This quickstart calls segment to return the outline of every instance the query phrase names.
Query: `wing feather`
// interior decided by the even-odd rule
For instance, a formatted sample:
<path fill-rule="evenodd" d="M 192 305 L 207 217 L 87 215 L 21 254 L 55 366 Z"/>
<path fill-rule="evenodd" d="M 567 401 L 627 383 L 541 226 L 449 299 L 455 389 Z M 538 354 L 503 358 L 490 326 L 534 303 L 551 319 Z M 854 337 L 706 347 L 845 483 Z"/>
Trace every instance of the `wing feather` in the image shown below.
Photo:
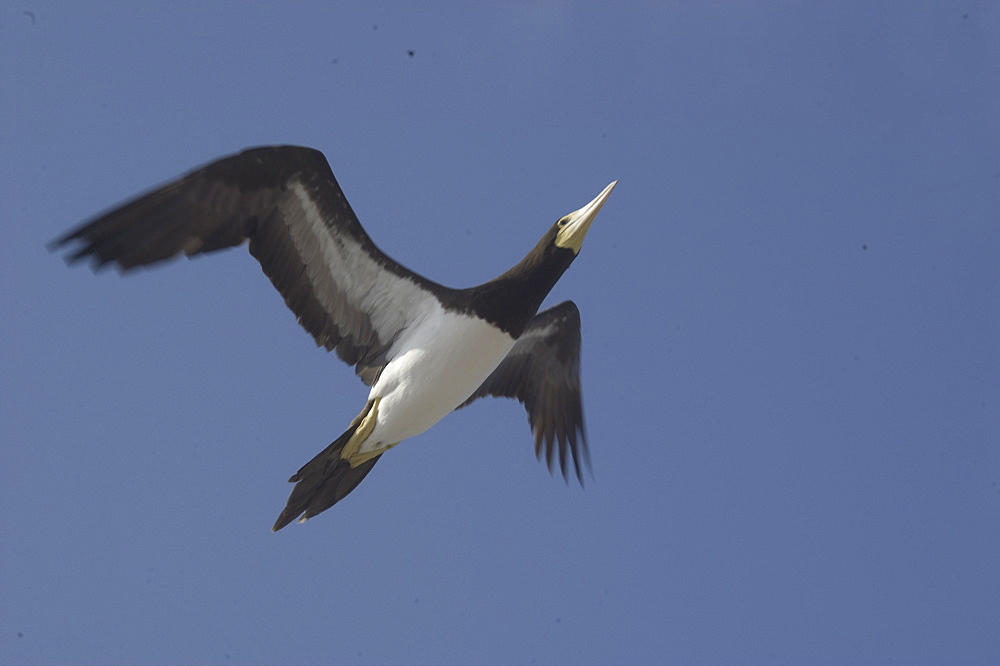
<path fill-rule="evenodd" d="M 584 423 L 579 373 L 581 339 L 579 310 L 573 302 L 567 301 L 536 314 L 507 356 L 461 408 L 481 397 L 490 396 L 515 398 L 524 404 L 535 441 L 536 458 L 544 461 L 550 471 L 554 471 L 557 463 L 567 481 L 572 467 L 579 482 L 583 482 L 583 466 L 591 468 Z"/>
<path fill-rule="evenodd" d="M 213 252 L 248 242 L 250 251 L 301 324 L 319 344 L 354 366 L 362 380 L 370 384 L 387 361 L 386 352 L 426 300 L 449 290 L 418 275 L 391 260 L 367 237 L 321 152 L 304 147 L 280 146 L 251 149 L 209 164 L 95 218 L 52 242 L 54 248 L 77 244 L 67 257 L 68 261 L 90 260 L 96 269 L 112 265 L 122 272 L 168 260 L 181 255 L 191 256 Z"/>

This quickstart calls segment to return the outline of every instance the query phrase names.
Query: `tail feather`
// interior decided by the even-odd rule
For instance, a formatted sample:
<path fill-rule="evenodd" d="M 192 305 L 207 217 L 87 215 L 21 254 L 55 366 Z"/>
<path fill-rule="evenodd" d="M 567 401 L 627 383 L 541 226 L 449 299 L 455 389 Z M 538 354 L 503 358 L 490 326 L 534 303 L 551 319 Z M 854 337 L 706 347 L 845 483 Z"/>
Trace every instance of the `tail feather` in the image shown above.
<path fill-rule="evenodd" d="M 360 422 L 360 418 L 353 423 L 349 429 L 309 462 L 290 478 L 289 482 L 296 483 L 284 509 L 273 526 L 272 531 L 278 531 L 300 516 L 302 522 L 328 509 L 352 491 L 372 469 L 381 456 L 377 456 L 355 467 L 341 457 L 341 452 Z"/>

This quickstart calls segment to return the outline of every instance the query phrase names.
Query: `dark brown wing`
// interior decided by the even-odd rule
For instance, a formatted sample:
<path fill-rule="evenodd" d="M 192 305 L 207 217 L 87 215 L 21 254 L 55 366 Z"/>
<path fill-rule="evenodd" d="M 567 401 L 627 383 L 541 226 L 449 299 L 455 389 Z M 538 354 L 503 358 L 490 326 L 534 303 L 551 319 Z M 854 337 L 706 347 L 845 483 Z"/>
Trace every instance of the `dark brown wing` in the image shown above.
<path fill-rule="evenodd" d="M 55 249 L 74 242 L 80 245 L 68 255 L 68 262 L 90 259 L 96 268 L 113 265 L 123 272 L 183 255 L 191 256 L 216 251 L 249 241 L 249 249 L 303 327 L 323 346 L 354 366 L 364 382 L 371 384 L 387 360 L 385 354 L 398 334 L 409 324 L 411 313 L 436 291 L 448 291 L 392 261 L 374 245 L 356 218 L 323 154 L 313 149 L 291 146 L 254 148 L 207 165 L 104 214 L 52 242 Z"/>
<path fill-rule="evenodd" d="M 583 484 L 582 465 L 591 468 L 584 423 L 579 373 L 581 339 L 579 310 L 573 302 L 567 301 L 536 314 L 505 359 L 461 407 L 487 395 L 515 398 L 524 404 L 535 439 L 535 452 L 540 461 L 543 457 L 551 473 L 554 469 L 557 449 L 559 465 L 564 477 L 568 480 L 571 461 L 577 478 Z"/>

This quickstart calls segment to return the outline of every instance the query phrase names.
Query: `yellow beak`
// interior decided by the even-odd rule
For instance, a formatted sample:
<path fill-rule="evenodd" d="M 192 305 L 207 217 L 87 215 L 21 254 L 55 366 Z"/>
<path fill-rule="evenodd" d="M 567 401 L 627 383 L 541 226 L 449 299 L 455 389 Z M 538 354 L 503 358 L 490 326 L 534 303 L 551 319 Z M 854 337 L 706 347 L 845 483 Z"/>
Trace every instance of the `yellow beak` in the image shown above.
<path fill-rule="evenodd" d="M 618 181 L 613 181 L 600 194 L 582 208 L 562 218 L 558 223 L 560 227 L 556 237 L 555 244 L 560 247 L 571 249 L 578 254 L 581 248 L 585 236 L 598 213 Z"/>

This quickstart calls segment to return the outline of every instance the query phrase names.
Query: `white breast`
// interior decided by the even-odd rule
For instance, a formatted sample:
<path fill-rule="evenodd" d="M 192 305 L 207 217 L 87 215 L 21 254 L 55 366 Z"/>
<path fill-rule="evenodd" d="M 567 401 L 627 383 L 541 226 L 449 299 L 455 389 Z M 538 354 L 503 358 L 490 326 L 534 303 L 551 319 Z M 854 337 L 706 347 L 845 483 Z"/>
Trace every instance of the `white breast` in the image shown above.
<path fill-rule="evenodd" d="M 511 349 L 515 341 L 512 337 L 480 319 L 445 311 L 436 301 L 397 343 L 390 353 L 393 358 L 372 388 L 368 398 L 381 397 L 375 429 L 360 449 L 367 452 L 421 434 L 456 408 L 470 396 L 499 364 Z"/>

